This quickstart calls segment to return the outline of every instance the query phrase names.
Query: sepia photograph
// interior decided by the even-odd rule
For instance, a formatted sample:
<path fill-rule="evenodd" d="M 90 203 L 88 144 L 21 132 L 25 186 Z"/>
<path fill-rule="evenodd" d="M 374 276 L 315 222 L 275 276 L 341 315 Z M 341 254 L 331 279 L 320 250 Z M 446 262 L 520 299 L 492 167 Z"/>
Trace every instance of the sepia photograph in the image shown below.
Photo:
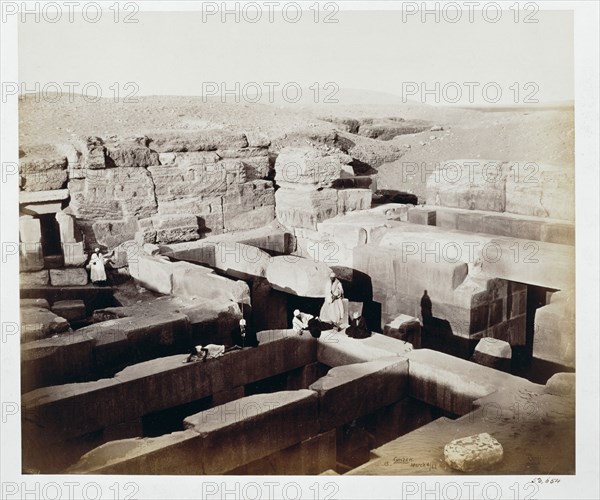
<path fill-rule="evenodd" d="M 213 1 L 2 1 L 2 187 L 1 499 L 50 499 L 512 499 L 599 498 L 598 194 L 599 180 L 598 35 L 600 6 L 597 2 Z"/>

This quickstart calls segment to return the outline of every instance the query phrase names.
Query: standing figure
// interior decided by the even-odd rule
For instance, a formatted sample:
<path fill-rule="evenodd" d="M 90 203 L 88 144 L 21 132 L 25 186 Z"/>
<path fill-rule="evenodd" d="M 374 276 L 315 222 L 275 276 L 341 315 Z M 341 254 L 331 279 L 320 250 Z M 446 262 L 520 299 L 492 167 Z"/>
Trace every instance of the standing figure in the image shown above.
<path fill-rule="evenodd" d="M 258 341 L 256 337 L 256 334 L 253 329 L 248 326 L 246 321 L 243 317 L 239 322 L 239 332 L 238 337 L 235 342 L 235 344 L 243 348 L 248 347 L 258 347 Z"/>
<path fill-rule="evenodd" d="M 105 265 L 110 261 L 110 257 L 114 254 L 114 250 L 107 254 L 101 254 L 99 248 L 95 248 L 93 253 L 90 258 L 90 261 L 87 267 L 90 271 L 90 275 L 91 281 L 95 284 L 103 284 L 107 282 L 107 277 L 105 269 Z"/>
<path fill-rule="evenodd" d="M 336 277 L 335 273 L 330 273 L 330 280 L 326 283 L 325 294 L 325 300 L 320 312 L 321 321 L 332 324 L 339 329 L 344 317 L 343 294 L 343 289 L 341 283 Z"/>
<path fill-rule="evenodd" d="M 427 291 L 428 290 L 424 290 L 424 293 L 422 297 L 420 302 L 422 321 L 423 325 L 430 324 L 432 317 L 433 317 L 432 312 L 432 303 Z"/>
<path fill-rule="evenodd" d="M 350 326 L 347 328 L 345 333 L 350 337 L 359 339 L 371 337 L 371 332 L 368 327 L 366 321 L 362 315 L 358 312 L 354 312 L 353 317 L 350 322 Z"/>

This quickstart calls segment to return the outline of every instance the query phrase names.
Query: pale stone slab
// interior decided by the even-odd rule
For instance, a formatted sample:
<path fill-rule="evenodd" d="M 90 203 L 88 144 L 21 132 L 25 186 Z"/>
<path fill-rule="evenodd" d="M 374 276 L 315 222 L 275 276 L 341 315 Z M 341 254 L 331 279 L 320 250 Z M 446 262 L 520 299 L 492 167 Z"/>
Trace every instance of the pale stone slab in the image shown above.
<path fill-rule="evenodd" d="M 446 463 L 455 469 L 465 472 L 472 472 L 486 469 L 499 462 L 503 459 L 503 447 L 497 440 L 487 433 L 482 433 L 451 441 L 444 448 L 444 456 Z"/>
<path fill-rule="evenodd" d="M 88 275 L 84 268 L 71 268 L 69 269 L 50 269 L 50 282 L 52 286 L 71 286 L 86 285 L 88 282 Z"/>

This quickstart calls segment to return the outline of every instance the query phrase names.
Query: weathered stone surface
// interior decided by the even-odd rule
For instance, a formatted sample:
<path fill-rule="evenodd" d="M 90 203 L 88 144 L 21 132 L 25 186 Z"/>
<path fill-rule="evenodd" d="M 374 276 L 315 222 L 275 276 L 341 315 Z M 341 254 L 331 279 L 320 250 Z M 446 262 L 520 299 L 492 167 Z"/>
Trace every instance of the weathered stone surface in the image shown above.
<path fill-rule="evenodd" d="M 298 190 L 282 187 L 275 194 L 275 202 L 277 220 L 286 227 L 299 227 L 311 229 L 316 229 L 318 223 L 338 215 L 337 194 L 337 190 L 329 189 L 324 189 L 320 191 L 308 191 Z"/>
<path fill-rule="evenodd" d="M 500 212 L 504 212 L 506 208 L 506 180 L 509 169 L 507 165 L 497 161 L 481 160 L 453 160 L 442 163 L 427 179 L 427 203 L 448 207 L 461 208 Z"/>
<path fill-rule="evenodd" d="M 391 357 L 350 365 L 334 367 L 324 376 L 311 385 L 310 389 L 316 391 L 319 396 L 319 420 L 322 431 L 333 429 L 402 399 L 408 395 L 408 360 L 396 357 Z"/>
<path fill-rule="evenodd" d="M 146 167 L 159 164 L 159 158 L 158 153 L 147 147 L 149 139 L 144 136 L 139 138 L 135 138 L 115 141 L 106 143 L 106 162 L 108 167 Z"/>
<path fill-rule="evenodd" d="M 276 174 L 275 179 L 279 185 L 302 184 L 320 187 L 330 187 L 335 180 L 341 177 L 346 168 L 344 167 L 352 160 L 349 156 L 342 153 L 334 153 L 310 147 L 300 148 L 283 148 L 277 158 L 275 165 Z"/>
<path fill-rule="evenodd" d="M 436 226 L 436 214 L 435 210 L 426 209 L 421 207 L 408 208 L 408 222 L 415 224 L 428 225 Z"/>
<path fill-rule="evenodd" d="M 463 415 L 473 410 L 474 401 L 493 393 L 499 388 L 520 387 L 540 388 L 538 384 L 533 384 L 521 378 L 467 361 L 439 352 L 427 349 L 413 350 L 405 355 L 409 361 L 409 392 L 410 396 L 458 415 Z"/>
<path fill-rule="evenodd" d="M 561 396 L 575 396 L 576 392 L 576 377 L 575 373 L 555 373 L 546 383 L 546 393 Z"/>
<path fill-rule="evenodd" d="M 66 300 L 64 301 L 59 301 L 55 302 L 52 306 L 52 312 L 64 318 L 68 321 L 72 321 L 84 319 L 86 316 L 86 308 L 85 304 L 83 300 Z"/>
<path fill-rule="evenodd" d="M 496 338 L 484 337 L 478 343 L 471 359 L 474 362 L 484 366 L 506 371 L 510 370 L 512 351 L 510 343 Z"/>
<path fill-rule="evenodd" d="M 86 454 L 70 471 L 80 473 L 175 474 L 220 474 L 277 452 L 311 436 L 315 429 L 317 407 L 315 394 L 307 390 L 291 392 L 287 391 L 264 395 L 249 396 L 188 417 L 185 421 L 187 430 L 155 438 L 133 439 L 110 442 Z M 269 428 L 272 439 L 263 440 L 265 426 Z"/>
<path fill-rule="evenodd" d="M 32 298 L 30 299 L 20 299 L 20 306 L 21 308 L 30 307 L 50 309 L 49 303 L 46 299 L 38 298 Z"/>
<path fill-rule="evenodd" d="M 45 265 L 42 247 L 41 243 L 37 242 L 32 243 L 22 242 L 18 245 L 20 250 L 19 259 L 20 270 L 25 272 L 34 271 L 38 271 L 44 268 Z"/>
<path fill-rule="evenodd" d="M 162 254 L 175 259 L 206 265 L 212 268 L 218 269 L 228 275 L 239 278 L 258 277 L 264 277 L 271 258 L 267 253 L 254 246 L 247 245 L 242 243 L 225 241 L 221 242 L 209 242 L 201 240 L 196 242 L 161 245 L 160 250 Z"/>
<path fill-rule="evenodd" d="M 36 218 L 29 216 L 20 216 L 19 219 L 19 237 L 21 242 L 32 243 L 41 243 L 41 231 L 40 220 Z"/>
<path fill-rule="evenodd" d="M 189 132 L 167 132 L 153 133 L 151 140 L 150 147 L 159 152 L 181 152 L 204 151 L 215 151 L 218 149 L 229 149 L 244 148 L 248 146 L 248 142 L 244 134 L 232 132 L 224 130 L 214 129 Z"/>
<path fill-rule="evenodd" d="M 405 342 L 375 333 L 370 337 L 366 339 L 356 339 L 348 337 L 344 334 L 330 331 L 324 333 L 318 344 L 318 352 L 317 350 L 318 361 L 326 366 L 333 367 L 376 360 L 392 356 L 400 356 L 412 350 L 412 345 Z"/>
<path fill-rule="evenodd" d="M 172 294 L 172 264 L 166 257 L 154 256 L 150 256 L 140 253 L 137 244 L 127 248 L 128 262 L 128 266 L 131 276 L 139 282 L 144 287 L 163 294 Z"/>
<path fill-rule="evenodd" d="M 84 250 L 84 242 L 71 242 L 69 243 L 62 243 L 63 256 L 64 260 L 64 267 L 76 267 L 83 266 L 86 262 L 88 257 Z"/>
<path fill-rule="evenodd" d="M 391 337 L 408 342 L 408 343 L 412 344 L 413 348 L 421 348 L 421 323 L 417 318 L 402 314 L 397 317 L 392 321 L 384 326 L 384 334 Z"/>
<path fill-rule="evenodd" d="M 53 337 L 25 343 L 21 347 L 21 379 L 22 391 L 27 392 L 45 386 L 55 385 L 84 380 L 90 375 L 95 367 L 94 362 L 93 350 L 95 342 L 93 338 L 77 333 L 66 333 Z"/>
<path fill-rule="evenodd" d="M 250 130 L 252 131 L 247 131 L 245 135 L 246 135 L 249 147 L 253 147 L 264 148 L 270 146 L 271 142 L 267 134 L 262 132 L 258 130 Z"/>
<path fill-rule="evenodd" d="M 125 241 L 132 240 L 138 230 L 138 220 L 134 217 L 124 217 L 126 218 L 111 220 L 96 220 L 91 224 L 91 228 L 94 244 L 98 244 L 109 249 L 113 249 Z M 90 240 L 89 244 L 93 243 Z"/>
<path fill-rule="evenodd" d="M 22 400 L 25 411 L 35 415 L 37 422 L 44 422 L 43 432 L 33 421 L 27 424 L 29 435 L 38 437 L 42 442 L 59 442 L 69 436 L 73 437 L 104 428 L 117 423 L 130 421 L 143 415 L 199 400 L 232 387 L 244 385 L 280 374 L 316 361 L 316 340 L 299 336 L 290 331 L 261 331 L 258 336 L 259 347 L 230 352 L 218 359 L 205 362 L 181 363 L 187 356 L 182 354 L 154 359 L 128 367 L 111 378 L 86 383 L 61 385 L 37 389 L 24 395 Z"/>
<path fill-rule="evenodd" d="M 498 339 L 490 338 L 484 338 L 480 340 L 475 348 L 475 351 L 497 358 L 512 359 L 512 350 L 510 344 L 504 341 Z"/>
<path fill-rule="evenodd" d="M 557 165 L 553 164 L 521 161 L 522 162 L 510 162 L 511 174 L 506 177 L 506 211 L 512 213 L 560 219 L 572 221 L 575 219 L 574 184 L 575 175 L 572 167 L 565 165 Z"/>
<path fill-rule="evenodd" d="M 70 327 L 66 319 L 58 316 L 44 307 L 23 307 L 21 310 L 21 342 L 28 342 L 44 338 L 53 335 L 69 331 Z"/>
<path fill-rule="evenodd" d="M 88 282 L 88 274 L 83 268 L 72 268 L 68 269 L 49 269 L 50 279 L 51 286 L 67 286 L 86 285 Z"/>
<path fill-rule="evenodd" d="M 299 296 L 310 297 L 324 297 L 326 286 L 330 279 L 331 269 L 326 265 L 322 263 L 299 257 L 291 256 L 278 256 L 272 258 L 266 270 L 266 278 L 274 289 Z"/>
<path fill-rule="evenodd" d="M 86 219 L 103 219 L 107 220 L 120 219 L 127 216 L 147 217 L 157 212 L 154 184 L 151 174 L 147 169 L 135 167 L 122 167 L 106 168 L 102 167 L 98 171 L 88 168 L 85 179 L 78 179 L 70 180 L 68 186 L 71 196 L 70 207 L 76 217 Z"/>
<path fill-rule="evenodd" d="M 35 272 L 22 272 L 19 274 L 21 287 L 30 287 L 47 285 L 49 282 L 49 270 L 42 270 Z"/>
<path fill-rule="evenodd" d="M 318 402 L 315 392 L 308 390 L 299 390 L 249 396 L 197 414 L 185 419 L 183 424 L 189 429 L 194 429 L 202 438 L 204 456 L 210 456 L 210 460 L 204 461 L 204 474 L 219 474 L 248 463 L 257 460 L 309 438 L 318 433 Z M 269 429 L 269 440 L 264 439 L 264 429 Z"/>
<path fill-rule="evenodd" d="M 45 145 L 26 148 L 25 155 L 20 160 L 20 185 L 22 190 L 27 191 L 42 191 L 62 189 L 67 181 L 67 160 L 65 156 L 60 154 L 54 146 Z"/>
<path fill-rule="evenodd" d="M 232 211 L 224 213 L 224 220 L 223 218 L 224 229 L 228 231 L 236 231 L 261 227 L 271 223 L 275 218 L 275 209 L 274 205 L 268 205 L 266 206 L 249 208 L 245 211 Z M 239 205 L 240 209 L 245 205 Z"/>
<path fill-rule="evenodd" d="M 144 231 L 149 232 L 156 233 L 156 243 L 165 243 L 180 242 L 194 240 L 199 238 L 199 231 L 198 218 L 194 215 L 186 215 L 182 214 L 170 215 L 163 214 L 153 216 L 150 218 L 139 221 L 140 226 Z"/>
<path fill-rule="evenodd" d="M 503 459 L 503 446 L 487 432 L 476 435 L 454 440 L 447 444 L 444 448 L 444 458 L 447 464 L 453 468 L 465 472 L 471 472 L 484 470 L 499 462 Z"/>
<path fill-rule="evenodd" d="M 292 446 L 228 472 L 228 475 L 249 475 L 253 476 L 268 475 L 316 475 L 336 467 L 336 433 L 334 429 L 317 435 Z"/>
<path fill-rule="evenodd" d="M 424 131 L 429 129 L 431 125 L 426 122 L 418 120 L 412 120 L 381 118 L 375 119 L 362 119 L 357 134 L 366 137 L 386 141 L 390 140 L 399 135 L 412 134 Z"/>
<path fill-rule="evenodd" d="M 533 344 L 533 357 L 545 361 L 569 367 L 575 367 L 575 299 L 573 291 L 561 291 L 553 294 L 550 303 L 536 310 L 535 319 L 535 326 Z"/>
<path fill-rule="evenodd" d="M 244 282 L 240 280 L 235 281 L 218 275 L 208 268 L 185 262 L 173 263 L 172 272 L 172 294 L 184 297 L 204 297 L 209 299 L 220 298 L 225 298 L 240 304 L 250 304 L 250 293 L 248 285 Z"/>

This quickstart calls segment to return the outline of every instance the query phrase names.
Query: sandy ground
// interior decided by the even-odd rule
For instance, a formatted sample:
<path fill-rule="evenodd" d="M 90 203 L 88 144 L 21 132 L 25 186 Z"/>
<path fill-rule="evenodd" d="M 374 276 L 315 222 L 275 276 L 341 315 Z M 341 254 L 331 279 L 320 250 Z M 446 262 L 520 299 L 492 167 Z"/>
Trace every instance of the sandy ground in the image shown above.
<path fill-rule="evenodd" d="M 402 163 L 417 163 L 424 171 L 431 171 L 437 163 L 455 159 L 479 159 L 557 163 L 571 169 L 574 163 L 574 108 L 567 105 L 487 109 L 432 106 L 419 104 L 403 104 L 393 96 L 348 93 L 340 102 L 315 104 L 306 99 L 298 103 L 253 104 L 246 102 L 221 102 L 221 98 L 184 97 L 178 96 L 136 97 L 137 102 L 113 102 L 110 98 L 93 103 L 80 96 L 70 102 L 67 95 L 52 103 L 30 95 L 20 101 L 20 145 L 63 142 L 79 135 L 93 135 L 105 138 L 112 135 L 127 136 L 151 133 L 158 130 L 188 131 L 218 128 L 242 131 L 259 130 L 276 142 L 295 135 L 328 135 L 334 130 L 372 151 L 382 151 L 379 160 L 374 163 L 379 188 L 412 192 L 420 196 L 424 194 L 424 177 L 408 178 Z M 444 127 L 441 131 L 402 135 L 388 141 L 358 137 L 327 121 L 336 117 L 361 119 L 392 117 L 407 120 L 421 120 Z"/>

